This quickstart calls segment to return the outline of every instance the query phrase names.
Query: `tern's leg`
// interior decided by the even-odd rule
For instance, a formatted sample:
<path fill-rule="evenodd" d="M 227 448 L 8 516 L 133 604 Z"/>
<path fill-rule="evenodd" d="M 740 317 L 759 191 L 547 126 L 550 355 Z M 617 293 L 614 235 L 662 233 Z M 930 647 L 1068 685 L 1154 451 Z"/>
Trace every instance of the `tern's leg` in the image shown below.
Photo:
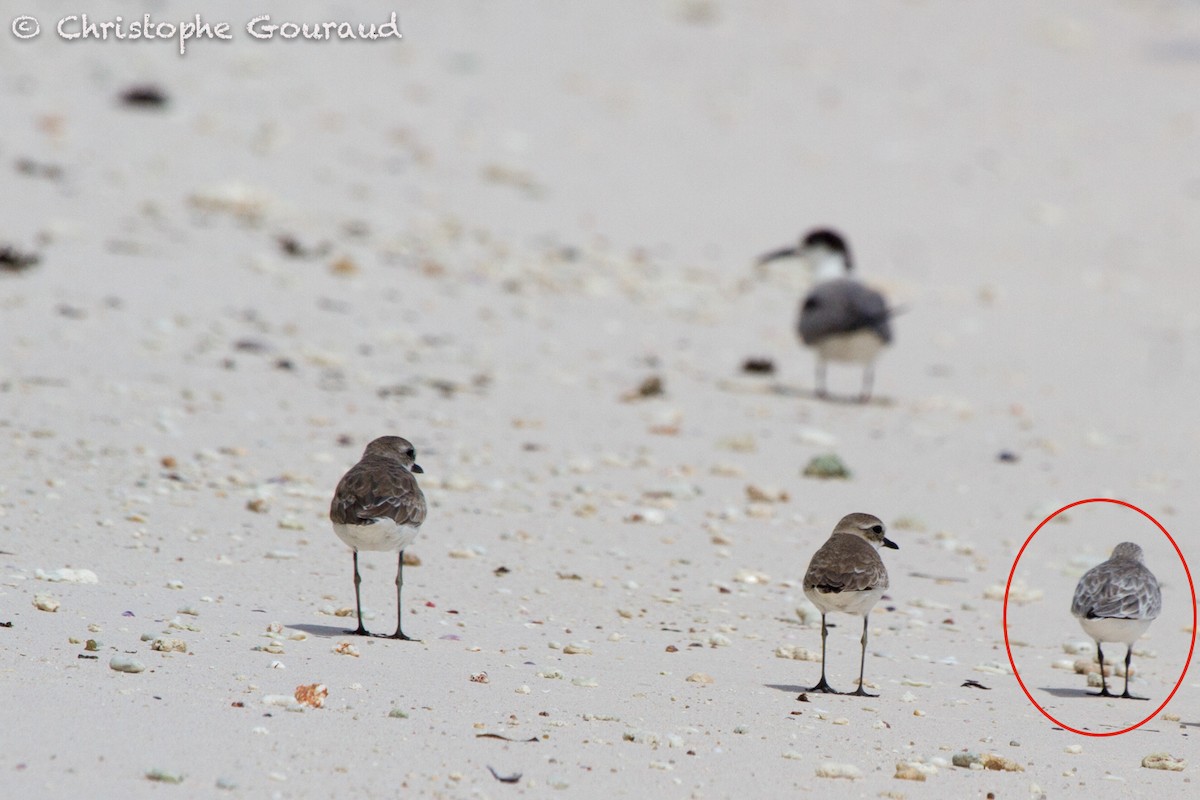
<path fill-rule="evenodd" d="M 400 550 L 398 557 L 398 565 L 397 574 L 395 582 L 397 597 L 397 630 L 389 638 L 404 640 L 412 640 L 410 636 L 405 635 L 402 630 L 402 615 L 403 613 L 401 599 L 403 580 L 402 576 L 403 566 L 404 551 Z"/>
<path fill-rule="evenodd" d="M 861 393 L 858 401 L 865 404 L 871 397 L 873 386 L 873 377 L 874 367 L 873 363 L 868 363 L 864 368 L 863 380 Z"/>
<path fill-rule="evenodd" d="M 822 358 L 818 358 L 816 366 L 816 396 L 819 398 L 826 398 L 828 395 L 826 387 L 826 361 Z"/>
<path fill-rule="evenodd" d="M 1131 694 L 1129 690 L 1129 683 L 1130 669 L 1132 650 L 1132 643 L 1127 645 L 1127 652 L 1125 662 L 1125 687 L 1121 698 L 1145 700 L 1149 698 L 1139 697 Z"/>
<path fill-rule="evenodd" d="M 825 663 L 827 630 L 825 613 L 822 613 L 821 639 L 822 643 L 822 664 L 820 680 L 818 684 L 808 691 L 838 694 L 828 683 L 826 679 Z"/>
<path fill-rule="evenodd" d="M 878 695 L 867 693 L 864 688 L 865 650 L 868 639 L 868 624 L 869 614 L 864 615 L 863 631 L 861 641 L 862 649 L 860 659 L 860 675 L 858 689 L 850 694 L 868 697 L 877 697 Z"/>
<path fill-rule="evenodd" d="M 361 578 L 358 567 L 358 550 L 353 550 L 353 558 L 354 582 L 358 625 L 357 629 L 353 631 L 347 631 L 346 633 L 357 635 L 369 635 L 363 624 L 361 607 L 360 590 Z"/>

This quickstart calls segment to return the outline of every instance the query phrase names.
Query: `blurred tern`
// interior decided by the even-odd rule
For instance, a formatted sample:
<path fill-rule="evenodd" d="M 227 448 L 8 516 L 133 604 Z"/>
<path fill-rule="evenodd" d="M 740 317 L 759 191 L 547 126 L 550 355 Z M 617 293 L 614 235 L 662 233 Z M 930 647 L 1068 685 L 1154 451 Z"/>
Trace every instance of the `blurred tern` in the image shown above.
<path fill-rule="evenodd" d="M 853 263 L 846 240 L 834 230 L 815 229 L 804 236 L 797 247 L 784 248 L 764 255 L 757 262 L 760 268 L 777 259 L 799 258 L 809 267 L 816 283 L 803 300 L 798 318 L 798 332 L 803 344 L 816 350 L 816 395 L 827 398 L 826 369 L 828 361 L 862 364 L 864 370 L 859 402 L 867 402 L 871 396 L 875 360 L 884 346 L 892 341 L 890 319 L 898 312 L 888 307 L 882 294 L 857 281 L 853 276 Z"/>

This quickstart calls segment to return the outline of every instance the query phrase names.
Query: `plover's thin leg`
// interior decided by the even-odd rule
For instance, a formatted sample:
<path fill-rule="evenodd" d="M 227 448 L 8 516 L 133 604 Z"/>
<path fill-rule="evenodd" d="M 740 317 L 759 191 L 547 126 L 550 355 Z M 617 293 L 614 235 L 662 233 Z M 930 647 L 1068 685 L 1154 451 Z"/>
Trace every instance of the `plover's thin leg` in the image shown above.
<path fill-rule="evenodd" d="M 864 615 L 863 631 L 861 641 L 862 649 L 860 659 L 860 675 L 858 689 L 850 694 L 859 696 L 872 697 L 877 697 L 877 695 L 866 692 L 864 686 L 865 656 L 865 650 L 868 639 L 868 624 L 869 614 Z"/>
<path fill-rule="evenodd" d="M 818 358 L 816 366 L 816 397 L 823 398 L 827 397 L 826 380 L 826 363 L 824 359 Z"/>
<path fill-rule="evenodd" d="M 1125 662 L 1125 685 L 1124 692 L 1120 697 L 1130 699 L 1146 700 L 1149 698 L 1139 697 L 1131 694 L 1129 690 L 1129 683 L 1130 669 L 1132 650 L 1132 643 L 1127 646 L 1127 652 Z"/>
<path fill-rule="evenodd" d="M 402 616 L 403 612 L 402 608 L 401 597 L 403 582 L 402 574 L 403 568 L 404 551 L 400 550 L 398 557 L 398 565 L 397 574 L 395 582 L 397 595 L 397 628 L 395 633 L 388 638 L 412 641 L 411 637 L 404 634 L 402 630 Z"/>
<path fill-rule="evenodd" d="M 838 694 L 828 683 L 826 679 L 825 660 L 826 662 L 826 643 L 827 633 L 826 618 L 824 613 L 822 613 L 822 626 L 821 630 L 822 650 L 822 663 L 820 680 L 818 684 L 808 691 Z"/>
<path fill-rule="evenodd" d="M 358 623 L 357 629 L 353 631 L 347 631 L 347 633 L 358 635 L 369 635 L 363 624 L 361 607 L 360 590 L 361 578 L 358 567 L 358 551 L 354 549 L 353 554 L 354 582 L 356 601 L 356 607 Z"/>
<path fill-rule="evenodd" d="M 868 363 L 864 368 L 863 382 L 859 402 L 864 403 L 868 402 L 871 396 L 873 385 L 873 363 Z"/>
<path fill-rule="evenodd" d="M 1097 641 L 1097 657 L 1099 664 L 1102 686 L 1100 693 L 1092 693 L 1092 696 L 1098 696 L 1109 697 L 1114 696 L 1108 691 L 1104 672 L 1104 663 L 1101 642 Z"/>

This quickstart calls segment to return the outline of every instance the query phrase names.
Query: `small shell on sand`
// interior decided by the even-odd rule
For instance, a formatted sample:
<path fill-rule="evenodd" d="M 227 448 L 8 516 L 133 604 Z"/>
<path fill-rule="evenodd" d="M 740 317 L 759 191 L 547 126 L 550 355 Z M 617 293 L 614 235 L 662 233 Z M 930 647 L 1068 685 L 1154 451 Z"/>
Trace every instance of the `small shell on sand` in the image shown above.
<path fill-rule="evenodd" d="M 322 708 L 325 700 L 328 695 L 328 689 L 324 684 L 314 683 L 315 684 L 301 685 L 295 688 L 294 697 L 297 702 L 315 708 Z"/>
<path fill-rule="evenodd" d="M 981 768 L 989 770 L 1019 772 L 1024 771 L 1023 767 L 1015 761 L 995 754 L 987 753 L 980 754 L 969 752 L 955 753 L 952 758 L 953 766 L 969 768 L 973 765 L 977 765 L 976 769 Z"/>
<path fill-rule="evenodd" d="M 48 594 L 40 593 L 34 596 L 33 601 L 34 607 L 41 611 L 52 612 L 56 612 L 61 606 L 60 601 Z"/>
<path fill-rule="evenodd" d="M 1013 581 L 1008 590 L 1008 597 L 1009 601 L 1018 605 L 1024 605 L 1042 600 L 1044 596 L 1043 590 L 1030 588 L 1024 581 L 1018 579 Z M 1004 601 L 1005 596 L 1005 584 L 993 584 L 984 591 L 984 599 Z"/>
<path fill-rule="evenodd" d="M 263 704 L 271 706 L 280 707 L 290 711 L 303 711 L 305 706 L 292 696 L 272 694 L 270 695 L 265 695 L 262 699 Z"/>
<path fill-rule="evenodd" d="M 187 652 L 187 644 L 183 639 L 171 637 L 169 638 L 157 638 L 152 641 L 151 646 L 151 650 L 162 652 Z"/>
<path fill-rule="evenodd" d="M 139 673 L 145 670 L 145 665 L 137 659 L 127 655 L 116 655 L 111 658 L 109 665 L 111 670 L 128 673 Z"/>
<path fill-rule="evenodd" d="M 897 762 L 894 778 L 898 779 L 917 781 L 922 782 L 926 781 L 929 776 L 937 774 L 937 767 L 932 765 L 928 765 L 915 762 Z"/>
<path fill-rule="evenodd" d="M 51 582 L 62 582 L 86 584 L 95 584 L 99 582 L 96 573 L 87 569 L 61 568 L 47 572 L 37 568 L 35 572 L 36 579 Z"/>
<path fill-rule="evenodd" d="M 1161 752 L 1151 754 L 1144 757 L 1141 763 L 1141 767 L 1152 769 L 1174 771 L 1183 771 L 1186 766 L 1186 761 L 1182 759 L 1177 759 L 1169 754 Z"/>
<path fill-rule="evenodd" d="M 775 487 L 770 487 L 762 488 L 750 483 L 745 488 L 746 495 L 749 502 L 756 503 L 783 503 L 789 501 L 789 496 L 786 491 Z"/>
<path fill-rule="evenodd" d="M 796 607 L 795 612 L 801 623 L 806 625 L 819 622 L 820 618 L 820 613 L 814 604 L 806 600 L 800 599 Z"/>
<path fill-rule="evenodd" d="M 820 653 L 797 645 L 779 645 L 775 651 L 775 656 L 781 658 L 814 662 L 819 662 L 821 659 Z"/>
<path fill-rule="evenodd" d="M 358 649 L 348 641 L 343 641 L 334 646 L 333 651 L 338 654 L 359 657 L 360 653 Z"/>
<path fill-rule="evenodd" d="M 1099 673 L 1100 667 L 1095 659 L 1087 658 L 1085 659 L 1078 659 L 1073 662 L 1072 667 L 1075 673 L 1082 674 Z M 1110 676 L 1113 675 L 1111 665 L 1105 665 L 1104 670 L 1106 675 Z"/>
<path fill-rule="evenodd" d="M 854 765 L 845 763 L 824 762 L 816 768 L 816 777 L 829 778 L 858 779 L 862 778 L 862 773 L 860 769 Z"/>
<path fill-rule="evenodd" d="M 998 662 L 984 662 L 973 667 L 974 671 L 981 672 L 986 674 L 1005 675 L 1011 674 L 1011 666 Z"/>
<path fill-rule="evenodd" d="M 688 682 L 702 684 L 710 684 L 714 683 L 714 678 L 710 675 L 698 672 L 690 675 L 685 679 Z"/>

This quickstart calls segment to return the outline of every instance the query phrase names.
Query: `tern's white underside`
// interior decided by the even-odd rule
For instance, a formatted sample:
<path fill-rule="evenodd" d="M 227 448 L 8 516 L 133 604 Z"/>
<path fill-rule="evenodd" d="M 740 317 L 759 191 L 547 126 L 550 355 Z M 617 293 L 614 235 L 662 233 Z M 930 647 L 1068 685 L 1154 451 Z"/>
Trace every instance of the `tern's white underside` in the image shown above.
<path fill-rule="evenodd" d="M 814 347 L 821 359 L 829 361 L 848 362 L 867 364 L 873 362 L 884 346 L 882 339 L 872 330 L 859 330 L 848 334 L 838 334 L 825 337 L 815 344 Z"/>

